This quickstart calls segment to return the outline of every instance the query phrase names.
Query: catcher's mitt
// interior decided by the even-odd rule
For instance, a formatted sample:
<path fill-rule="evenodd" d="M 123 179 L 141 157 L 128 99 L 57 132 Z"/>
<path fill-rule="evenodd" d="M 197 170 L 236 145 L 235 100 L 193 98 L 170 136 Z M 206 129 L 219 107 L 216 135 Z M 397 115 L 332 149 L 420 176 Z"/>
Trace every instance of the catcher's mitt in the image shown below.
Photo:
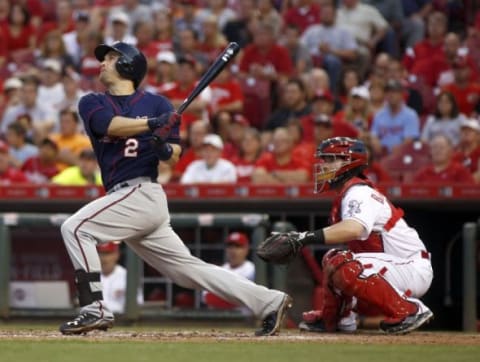
<path fill-rule="evenodd" d="M 294 231 L 289 232 L 273 233 L 259 245 L 256 251 L 257 255 L 266 262 L 270 262 L 276 264 L 288 264 L 295 258 L 304 245 L 303 241 L 305 233 L 301 233 Z"/>

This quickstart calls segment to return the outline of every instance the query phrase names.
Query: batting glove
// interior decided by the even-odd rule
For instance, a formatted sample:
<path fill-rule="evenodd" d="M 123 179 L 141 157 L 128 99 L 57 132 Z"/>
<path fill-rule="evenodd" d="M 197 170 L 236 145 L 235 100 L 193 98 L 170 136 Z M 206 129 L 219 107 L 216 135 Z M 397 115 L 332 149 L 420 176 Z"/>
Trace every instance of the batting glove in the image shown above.
<path fill-rule="evenodd" d="M 159 143 L 166 142 L 171 132 L 173 127 L 179 123 L 181 119 L 181 115 L 175 112 L 167 112 L 157 117 L 149 118 L 147 121 L 148 126 L 152 132 L 154 140 Z"/>

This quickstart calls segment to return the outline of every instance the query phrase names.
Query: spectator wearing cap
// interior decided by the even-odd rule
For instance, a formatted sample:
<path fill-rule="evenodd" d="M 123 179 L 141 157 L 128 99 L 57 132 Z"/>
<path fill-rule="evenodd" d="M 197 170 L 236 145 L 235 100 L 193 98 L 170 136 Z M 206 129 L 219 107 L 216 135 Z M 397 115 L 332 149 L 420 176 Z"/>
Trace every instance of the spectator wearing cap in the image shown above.
<path fill-rule="evenodd" d="M 373 118 L 373 114 L 370 105 L 370 92 L 366 86 L 356 86 L 351 89 L 349 98 L 343 110 L 336 113 L 333 118 L 334 122 L 338 120 L 343 120 L 350 124 L 357 129 L 360 138 L 364 138 L 369 132 Z"/>
<path fill-rule="evenodd" d="M 62 37 L 66 53 L 71 57 L 74 65 L 76 69 L 79 69 L 82 56 L 82 45 L 81 43 L 86 36 L 88 32 L 91 21 L 89 13 L 84 11 L 77 11 L 74 16 L 74 21 L 75 27 L 72 31 L 65 33 Z"/>
<path fill-rule="evenodd" d="M 236 170 L 233 163 L 221 157 L 222 155 L 224 145 L 221 137 L 216 134 L 209 134 L 204 137 L 201 152 L 201 158 L 192 162 L 186 169 L 180 180 L 180 183 L 185 184 L 220 183 L 235 183 L 237 180 Z"/>
<path fill-rule="evenodd" d="M 288 123 L 290 119 L 299 119 L 306 116 L 311 113 L 311 106 L 307 100 L 307 92 L 304 83 L 299 79 L 289 79 L 285 86 L 281 97 L 282 99 L 282 106 L 270 116 L 266 123 L 264 133 L 264 137 L 268 137 L 267 140 L 271 138 L 271 134 L 277 127 L 285 127 Z"/>
<path fill-rule="evenodd" d="M 430 142 L 436 134 L 442 133 L 448 136 L 453 144 L 455 145 L 459 144 L 461 123 L 466 119 L 465 115 L 460 113 L 455 99 L 451 92 L 443 91 L 436 96 L 436 105 L 434 114 L 428 116 L 422 129 L 421 140 L 424 142 Z"/>
<path fill-rule="evenodd" d="M 209 132 L 210 127 L 208 122 L 204 120 L 197 120 L 192 123 L 188 130 L 187 144 L 188 146 L 183 152 L 182 156 L 173 168 L 172 181 L 179 181 L 182 175 L 185 171 L 188 166 L 194 161 L 201 158 L 201 151 L 203 147 L 203 141 L 205 137 Z"/>
<path fill-rule="evenodd" d="M 127 271 L 123 266 L 119 264 L 120 254 L 119 242 L 111 241 L 109 242 L 97 244 L 97 249 L 101 265 L 101 272 L 100 279 L 103 291 L 103 299 L 108 309 L 114 313 L 124 313 L 127 287 Z M 143 293 L 140 287 L 137 294 L 137 304 L 143 304 Z"/>
<path fill-rule="evenodd" d="M 102 181 L 96 157 L 94 151 L 90 149 L 85 149 L 80 153 L 77 166 L 72 166 L 68 167 L 52 178 L 52 182 L 59 185 L 72 186 L 101 185 L 102 185 Z"/>
<path fill-rule="evenodd" d="M 335 94 L 340 80 L 342 68 L 344 63 L 352 63 L 357 59 L 358 47 L 356 40 L 347 30 L 336 25 L 336 7 L 331 3 L 322 6 L 321 19 L 321 23 L 312 25 L 307 28 L 303 34 L 301 40 L 308 48 L 316 66 L 323 66 L 328 72 L 330 79 L 330 88 Z"/>
<path fill-rule="evenodd" d="M 357 138 L 359 137 L 359 133 L 355 127 L 341 119 L 333 120 L 332 117 L 324 114 L 318 114 L 313 117 L 313 128 L 312 132 L 314 144 L 318 146 L 320 143 L 329 138 L 338 137 L 344 137 Z"/>
<path fill-rule="evenodd" d="M 423 88 L 421 87 L 420 80 L 414 76 L 410 77 L 403 64 L 397 59 L 390 58 L 387 65 L 386 72 L 386 79 L 384 80 L 393 79 L 402 82 L 405 88 L 406 105 L 418 112 L 416 114 L 422 115 L 430 111 L 431 108 L 428 100 L 433 98 L 433 91 L 427 87 L 422 89 L 422 93 L 418 90 Z M 425 94 L 426 98 L 425 101 L 422 94 Z"/>
<path fill-rule="evenodd" d="M 316 24 L 321 23 L 321 12 L 322 8 L 315 1 L 311 0 L 299 0 L 292 6 L 288 8 L 285 12 L 283 16 L 284 23 L 286 26 L 290 25 L 294 25 L 299 28 L 300 32 L 302 33 L 310 26 Z"/>
<path fill-rule="evenodd" d="M 1 113 L 3 114 L 3 112 L 6 108 L 15 106 L 21 104 L 21 91 L 23 83 L 18 77 L 12 77 L 5 80 L 3 84 L 3 93 L 4 97 L 2 99 Z"/>
<path fill-rule="evenodd" d="M 250 183 L 252 174 L 256 163 L 262 152 L 261 134 L 256 128 L 248 127 L 244 132 L 238 155 L 234 156 L 231 160 L 235 165 L 237 173 L 237 183 Z"/>
<path fill-rule="evenodd" d="M 49 183 L 52 178 L 53 177 L 58 174 L 59 170 L 57 163 L 58 151 L 57 145 L 49 138 L 45 138 L 40 142 L 38 147 L 39 149 L 38 155 L 30 158 L 25 161 L 21 169 L 25 174 L 30 182 L 39 184 L 42 183 Z"/>
<path fill-rule="evenodd" d="M 449 138 L 444 135 L 440 134 L 433 137 L 429 144 L 430 148 L 431 164 L 423 167 L 415 174 L 414 179 L 415 182 L 432 184 L 433 183 L 444 183 L 449 185 L 457 183 L 473 184 L 475 182 L 473 177 L 467 168 L 454 160 L 453 156 L 454 148 Z"/>
<path fill-rule="evenodd" d="M 32 144 L 27 143 L 26 136 L 26 130 L 19 122 L 14 122 L 8 126 L 6 136 L 6 140 L 9 146 L 10 161 L 12 165 L 17 168 L 21 168 L 24 162 L 28 159 L 37 155 L 38 153 L 38 147 Z"/>
<path fill-rule="evenodd" d="M 127 43 L 132 45 L 136 45 L 137 39 L 129 32 L 130 24 L 130 18 L 128 14 L 121 11 L 117 11 L 112 13 L 109 19 L 110 21 L 110 30 L 104 40 L 105 44 L 111 45 L 116 42 L 122 42 Z"/>
<path fill-rule="evenodd" d="M 475 110 L 475 107 L 480 100 L 480 83 L 476 82 L 471 79 L 471 70 L 465 57 L 457 57 L 453 64 L 454 78 L 453 82 L 444 86 L 442 89 L 451 92 L 457 101 L 459 111 L 468 117 L 472 116 Z"/>
<path fill-rule="evenodd" d="M 33 77 L 25 77 L 23 81 L 21 92 L 21 103 L 7 108 L 4 113 L 0 128 L 2 134 L 5 134 L 8 125 L 17 120 L 19 116 L 26 115 L 30 116 L 33 133 L 26 134 L 37 142 L 38 142 L 53 129 L 55 122 L 55 115 L 51 108 L 49 108 L 40 102 L 38 98 L 38 92 L 39 82 L 37 78 Z"/>
<path fill-rule="evenodd" d="M 65 97 L 65 93 L 62 81 L 62 66 L 61 62 L 55 59 L 49 59 L 44 60 L 42 67 L 43 71 L 41 75 L 41 82 L 38 88 L 38 102 L 51 109 L 55 114 L 58 112 L 57 105 L 63 101 Z M 58 129 L 58 123 L 56 122 L 54 129 Z M 55 117 L 57 121 L 59 117 Z"/>
<path fill-rule="evenodd" d="M 21 183 L 27 183 L 28 180 L 24 173 L 11 165 L 11 157 L 9 153 L 9 149 L 8 145 L 4 142 L 0 140 L 0 185 L 15 185 Z"/>
<path fill-rule="evenodd" d="M 473 175 L 477 182 L 480 182 L 480 122 L 476 119 L 470 118 L 462 121 L 460 127 L 460 141 L 456 148 L 456 152 L 453 159 L 459 162 L 469 169 L 472 175 Z"/>
<path fill-rule="evenodd" d="M 225 262 L 221 267 L 239 275 L 251 281 L 255 281 L 255 266 L 251 261 L 247 259 L 250 249 L 249 245 L 250 243 L 248 236 L 242 232 L 232 232 L 227 237 L 225 241 Z M 203 299 L 208 308 L 215 309 L 230 309 L 237 308 L 238 306 L 227 301 L 210 292 L 203 292 Z"/>
<path fill-rule="evenodd" d="M 89 139 L 86 135 L 79 132 L 79 118 L 78 114 L 74 108 L 67 108 L 59 111 L 60 119 L 59 124 L 60 132 L 51 134 L 50 138 L 57 144 L 59 150 L 58 161 L 63 164 L 59 166 L 63 169 L 69 166 L 76 165 L 79 161 L 79 156 L 82 151 L 88 148 L 91 148 L 91 143 Z"/>
<path fill-rule="evenodd" d="M 177 63 L 175 54 L 169 50 L 162 50 L 157 53 L 156 58 L 156 63 L 155 70 L 152 74 L 147 74 L 147 88 L 150 87 L 154 89 L 152 91 L 157 93 L 162 94 L 166 92 L 175 86 L 175 75 Z"/>
<path fill-rule="evenodd" d="M 240 150 L 241 144 L 246 130 L 250 126 L 250 122 L 240 113 L 236 113 L 231 116 L 227 125 L 226 130 L 226 137 L 221 139 L 226 140 L 223 151 L 223 157 L 229 160 L 237 156 Z"/>
<path fill-rule="evenodd" d="M 291 184 L 304 183 L 310 181 L 311 168 L 312 166 L 309 161 L 295 156 L 293 152 L 294 148 L 294 140 L 286 127 L 279 127 L 274 130 L 272 138 L 272 152 L 264 151 L 257 161 L 252 176 L 252 182 L 258 184 Z"/>
<path fill-rule="evenodd" d="M 374 149 L 375 154 L 389 153 L 393 152 L 402 145 L 414 141 L 420 137 L 419 120 L 417 113 L 405 104 L 404 99 L 404 87 L 401 82 L 392 79 L 387 82 L 386 87 L 386 104 L 374 117 L 371 129 L 371 135 L 377 138 L 374 144 L 380 145 L 381 149 Z"/>
<path fill-rule="evenodd" d="M 134 32 L 133 27 L 134 29 L 135 24 L 142 22 L 148 22 L 152 21 L 152 7 L 144 3 L 144 1 L 134 0 L 126 0 L 121 2 L 120 1 L 121 5 L 117 6 L 113 6 L 110 8 L 109 17 L 111 20 L 115 15 L 116 13 L 120 13 L 127 14 L 129 19 L 128 28 L 127 30 L 128 34 L 132 34 Z"/>
<path fill-rule="evenodd" d="M 183 57 L 177 58 L 177 69 L 175 85 L 170 89 L 165 91 L 163 95 L 169 99 L 173 103 L 174 108 L 178 108 L 189 95 L 195 86 L 198 80 L 198 75 L 196 66 L 197 64 L 194 58 L 190 56 L 185 56 Z M 208 107 L 211 101 L 211 89 L 208 85 L 194 101 L 190 104 L 188 108 L 182 115 L 182 120 L 180 132 L 180 136 L 182 140 L 185 140 L 187 136 L 187 130 L 191 123 L 198 119 L 209 120 Z"/>

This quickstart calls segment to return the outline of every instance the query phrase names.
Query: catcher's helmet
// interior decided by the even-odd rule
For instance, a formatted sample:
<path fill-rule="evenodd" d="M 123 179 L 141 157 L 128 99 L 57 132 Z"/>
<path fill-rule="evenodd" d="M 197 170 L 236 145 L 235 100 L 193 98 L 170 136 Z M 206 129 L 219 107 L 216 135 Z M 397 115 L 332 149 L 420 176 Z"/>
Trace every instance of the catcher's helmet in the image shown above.
<path fill-rule="evenodd" d="M 337 188 L 350 179 L 360 174 L 368 165 L 368 158 L 367 149 L 364 143 L 360 140 L 344 137 L 335 137 L 323 141 L 318 147 L 316 153 L 316 158 L 320 160 L 314 167 L 315 192 L 322 192 L 332 188 Z"/>
<path fill-rule="evenodd" d="M 111 45 L 101 44 L 96 47 L 94 51 L 95 56 L 99 61 L 103 61 L 106 54 L 110 51 L 115 51 L 121 54 L 115 65 L 118 72 L 122 77 L 133 81 L 135 89 L 137 88 L 145 76 L 147 69 L 147 61 L 143 53 L 141 52 L 135 47 L 129 44 L 122 42 L 117 42 Z"/>

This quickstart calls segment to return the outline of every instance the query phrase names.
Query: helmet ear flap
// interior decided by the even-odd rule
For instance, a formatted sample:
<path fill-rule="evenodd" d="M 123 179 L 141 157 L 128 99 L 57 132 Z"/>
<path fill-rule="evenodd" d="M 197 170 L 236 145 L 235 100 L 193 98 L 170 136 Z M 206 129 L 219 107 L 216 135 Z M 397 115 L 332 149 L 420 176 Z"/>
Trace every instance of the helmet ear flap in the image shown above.
<path fill-rule="evenodd" d="M 132 62 L 127 59 L 124 55 L 123 55 L 118 58 L 116 63 L 115 66 L 118 73 L 122 76 L 128 79 L 131 79 L 133 72 L 133 66 Z"/>

